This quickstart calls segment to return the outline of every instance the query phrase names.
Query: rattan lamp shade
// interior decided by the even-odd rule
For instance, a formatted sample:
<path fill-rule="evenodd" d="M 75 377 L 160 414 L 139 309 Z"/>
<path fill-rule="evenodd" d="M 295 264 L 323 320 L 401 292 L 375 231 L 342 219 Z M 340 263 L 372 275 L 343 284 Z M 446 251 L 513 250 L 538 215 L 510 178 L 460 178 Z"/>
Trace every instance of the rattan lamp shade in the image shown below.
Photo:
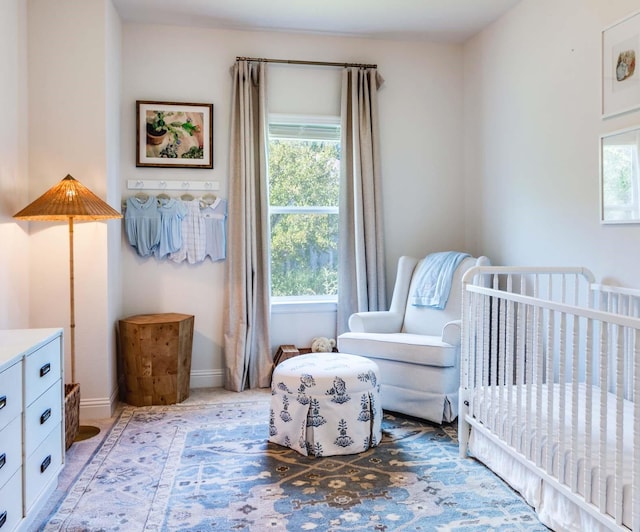
<path fill-rule="evenodd" d="M 67 176 L 30 204 L 14 215 L 16 219 L 36 221 L 66 221 L 71 217 L 76 221 L 89 221 L 122 218 L 121 214 L 106 203 L 70 175 Z"/>

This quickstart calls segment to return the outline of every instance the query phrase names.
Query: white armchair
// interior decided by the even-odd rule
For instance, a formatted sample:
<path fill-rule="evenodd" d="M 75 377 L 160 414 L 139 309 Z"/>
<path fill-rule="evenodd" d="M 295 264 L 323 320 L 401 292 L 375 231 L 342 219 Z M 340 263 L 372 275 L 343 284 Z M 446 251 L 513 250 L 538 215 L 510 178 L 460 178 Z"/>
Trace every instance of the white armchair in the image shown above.
<path fill-rule="evenodd" d="M 348 321 L 350 331 L 339 336 L 337 343 L 340 352 L 361 355 L 375 360 L 380 370 L 382 408 L 439 423 L 453 421 L 458 413 L 459 366 L 461 335 L 461 320 L 462 276 L 472 266 L 490 264 L 486 257 L 475 258 L 469 257 L 462 260 L 454 271 L 448 300 L 443 310 L 412 305 L 411 298 L 417 286 L 416 273 L 423 259 L 404 256 L 399 259 L 392 300 L 389 311 L 366 312 L 353 314 Z"/>

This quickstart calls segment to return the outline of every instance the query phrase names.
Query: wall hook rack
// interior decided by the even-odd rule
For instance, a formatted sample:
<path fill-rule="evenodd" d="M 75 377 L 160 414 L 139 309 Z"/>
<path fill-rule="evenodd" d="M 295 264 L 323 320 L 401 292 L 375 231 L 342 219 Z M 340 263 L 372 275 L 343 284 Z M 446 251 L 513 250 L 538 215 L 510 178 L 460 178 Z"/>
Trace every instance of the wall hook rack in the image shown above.
<path fill-rule="evenodd" d="M 220 189 L 220 184 L 216 181 L 175 180 L 152 180 L 132 179 L 127 181 L 127 188 L 130 190 L 156 190 L 161 191 L 165 190 L 182 191 L 216 191 Z"/>

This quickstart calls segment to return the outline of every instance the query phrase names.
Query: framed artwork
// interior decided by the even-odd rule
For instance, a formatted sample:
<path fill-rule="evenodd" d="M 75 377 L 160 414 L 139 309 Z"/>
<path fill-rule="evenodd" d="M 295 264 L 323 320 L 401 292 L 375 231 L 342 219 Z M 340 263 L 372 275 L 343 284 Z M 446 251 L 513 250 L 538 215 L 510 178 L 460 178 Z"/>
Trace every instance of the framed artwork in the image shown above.
<path fill-rule="evenodd" d="M 640 126 L 625 129 L 605 134 L 600 137 L 600 202 L 601 222 L 608 224 L 640 223 Z"/>
<path fill-rule="evenodd" d="M 136 121 L 137 125 L 136 144 L 136 167 L 205 168 L 213 169 L 213 104 L 146 101 L 136 101 Z"/>
<path fill-rule="evenodd" d="M 602 114 L 605 118 L 634 110 L 640 108 L 640 48 L 640 11 L 602 30 Z"/>

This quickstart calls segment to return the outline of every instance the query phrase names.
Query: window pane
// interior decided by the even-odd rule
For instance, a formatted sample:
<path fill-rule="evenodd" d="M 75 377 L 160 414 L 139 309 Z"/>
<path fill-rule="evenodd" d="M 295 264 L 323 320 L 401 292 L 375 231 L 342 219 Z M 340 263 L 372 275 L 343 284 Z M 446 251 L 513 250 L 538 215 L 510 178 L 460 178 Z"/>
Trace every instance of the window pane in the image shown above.
<path fill-rule="evenodd" d="M 275 206 L 295 205 L 300 206 L 338 206 L 340 165 L 339 142 L 335 141 L 309 140 L 271 140 L 269 147 L 269 185 L 270 205 Z"/>
<path fill-rule="evenodd" d="M 270 134 L 268 158 L 269 176 L 269 201 L 271 209 L 271 292 L 273 297 L 303 297 L 311 299 L 337 295 L 337 254 L 340 157 L 340 124 L 307 123 L 302 121 L 294 123 L 271 123 L 269 130 Z"/>
<path fill-rule="evenodd" d="M 605 178 L 603 182 L 603 204 L 605 212 L 605 220 L 622 220 L 637 219 L 639 214 L 638 189 L 638 178 L 634 156 L 637 149 L 634 145 L 604 145 L 603 150 L 603 174 Z"/>
<path fill-rule="evenodd" d="M 337 295 L 337 260 L 338 214 L 271 214 L 271 288 L 273 296 L 306 296 Z"/>

